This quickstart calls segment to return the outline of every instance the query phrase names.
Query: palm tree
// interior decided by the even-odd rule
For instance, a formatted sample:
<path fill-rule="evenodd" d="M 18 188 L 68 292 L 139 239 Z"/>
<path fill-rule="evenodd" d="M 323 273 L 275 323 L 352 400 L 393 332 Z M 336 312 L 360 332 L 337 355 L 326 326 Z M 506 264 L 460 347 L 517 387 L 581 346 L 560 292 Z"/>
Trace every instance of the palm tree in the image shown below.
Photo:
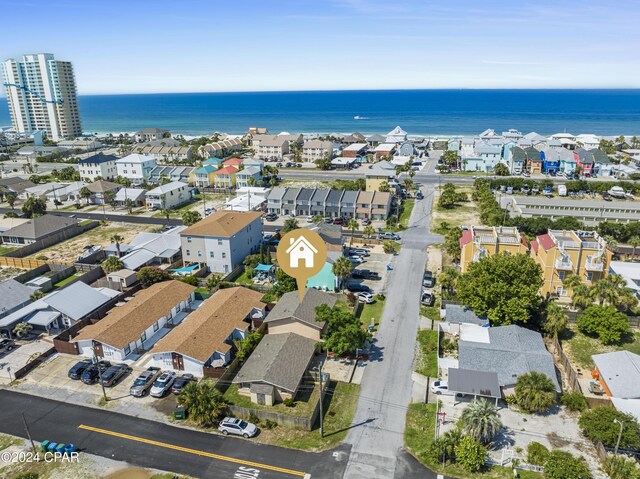
<path fill-rule="evenodd" d="M 484 445 L 488 444 L 491 440 L 501 429 L 502 425 L 498 411 L 495 405 L 483 399 L 478 399 L 471 402 L 463 411 L 460 419 L 460 423 L 464 431 L 470 436 Z"/>
<path fill-rule="evenodd" d="M 607 244 L 607 248 L 614 253 L 615 253 L 618 247 L 618 242 L 613 236 L 607 235 L 602 238 L 605 240 Z"/>
<path fill-rule="evenodd" d="M 34 327 L 30 324 L 26 322 L 20 322 L 14 327 L 13 332 L 18 338 L 22 338 L 28 334 L 33 328 Z"/>
<path fill-rule="evenodd" d="M 515 388 L 515 395 L 517 403 L 524 411 L 532 413 L 541 413 L 545 411 L 555 404 L 556 400 L 556 394 L 555 387 L 551 379 L 544 374 L 536 371 L 532 371 L 518 377 Z"/>
<path fill-rule="evenodd" d="M 572 303 L 574 307 L 581 309 L 585 309 L 591 305 L 592 305 L 592 300 L 590 294 L 590 290 L 587 286 L 583 284 L 579 284 L 572 289 Z"/>
<path fill-rule="evenodd" d="M 220 276 L 216 275 L 217 274 L 212 274 L 207 280 L 205 285 L 208 291 L 212 292 L 218 288 L 220 284 L 221 280 Z"/>
<path fill-rule="evenodd" d="M 167 222 L 169 221 L 171 214 L 171 209 L 167 208 L 162 208 L 160 211 L 161 214 L 166 217 Z"/>
<path fill-rule="evenodd" d="M 88 187 L 85 186 L 80 189 L 79 193 L 81 197 L 85 198 L 87 206 L 89 204 L 89 200 L 92 194 Z"/>
<path fill-rule="evenodd" d="M 548 334 L 557 339 L 560 332 L 561 332 L 566 328 L 568 321 L 568 317 L 564 309 L 554 302 L 550 302 L 546 308 L 546 316 L 543 325 L 543 330 Z"/>
<path fill-rule="evenodd" d="M 357 230 L 359 226 L 358 222 L 355 218 L 351 218 L 348 223 L 348 227 L 351 231 L 350 246 L 351 247 L 353 243 L 354 234 L 355 230 Z"/>
<path fill-rule="evenodd" d="M 632 236 L 628 241 L 629 246 L 633 247 L 632 252 L 632 260 L 634 260 L 635 259 L 636 249 L 640 244 L 640 236 L 635 235 L 637 236 Z"/>
<path fill-rule="evenodd" d="M 247 185 L 250 187 L 254 186 L 256 182 L 256 179 L 253 177 L 249 177 L 247 180 Z"/>
<path fill-rule="evenodd" d="M 332 272 L 338 279 L 338 287 L 341 288 L 346 278 L 350 276 L 353 269 L 353 264 L 348 259 L 343 256 L 341 256 L 335 260 L 332 266 Z"/>
<path fill-rule="evenodd" d="M 113 256 L 109 256 L 101 265 L 104 271 L 108 273 L 120 270 L 124 268 L 124 263 L 117 257 Z"/>
<path fill-rule="evenodd" d="M 594 283 L 589 289 L 589 296 L 593 299 L 597 301 L 602 305 L 607 304 L 613 305 L 616 303 L 617 295 L 615 288 L 607 277 Z"/>
<path fill-rule="evenodd" d="M 128 198 L 126 199 L 125 200 L 124 205 L 127 209 L 129 214 L 132 214 L 133 207 L 137 206 L 136 205 L 136 204 L 134 201 L 134 200 Z"/>
<path fill-rule="evenodd" d="M 295 218 L 287 218 L 284 223 L 282 231 L 283 234 L 296 229 L 299 227 L 298 222 Z"/>
<path fill-rule="evenodd" d="M 5 201 L 8 203 L 12 210 L 14 209 L 14 205 L 17 198 L 17 196 L 13 193 L 6 193 L 5 196 Z"/>
<path fill-rule="evenodd" d="M 366 225 L 363 231 L 367 236 L 367 238 L 371 238 L 371 236 L 375 233 L 375 229 L 373 226 L 369 225 Z"/>
<path fill-rule="evenodd" d="M 564 280 L 563 281 L 563 285 L 565 288 L 572 289 L 572 290 L 577 286 L 583 284 L 581 277 L 576 274 L 571 274 L 567 276 L 566 276 Z"/>
<path fill-rule="evenodd" d="M 115 243 L 117 252 L 119 259 L 121 256 L 120 243 L 124 241 L 124 237 L 118 234 L 114 234 L 110 239 L 111 243 Z"/>
<path fill-rule="evenodd" d="M 182 390 L 177 399 L 178 404 L 186 409 L 189 415 L 190 419 L 203 426 L 209 426 L 215 424 L 225 412 L 227 408 L 226 401 L 222 395 L 214 386 L 214 382 L 207 378 L 199 382 L 189 382 Z"/>

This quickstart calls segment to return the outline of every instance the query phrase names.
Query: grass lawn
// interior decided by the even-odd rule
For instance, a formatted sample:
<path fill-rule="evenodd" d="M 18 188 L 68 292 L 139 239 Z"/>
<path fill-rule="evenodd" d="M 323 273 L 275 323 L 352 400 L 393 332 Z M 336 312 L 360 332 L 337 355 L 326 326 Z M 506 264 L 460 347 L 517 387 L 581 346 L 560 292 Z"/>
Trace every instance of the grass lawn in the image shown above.
<path fill-rule="evenodd" d="M 319 385 L 316 385 L 312 391 L 308 392 L 309 387 L 306 385 L 301 386 L 302 392 L 298 393 L 298 398 L 294 403 L 293 407 L 286 406 L 282 403 L 278 403 L 273 406 L 259 405 L 252 402 L 249 397 L 238 394 L 238 388 L 236 384 L 232 384 L 227 390 L 224 395 L 225 399 L 231 404 L 241 407 L 271 411 L 292 416 L 307 417 L 311 415 L 319 394 Z"/>
<path fill-rule="evenodd" d="M 472 225 L 477 225 L 481 224 L 479 214 L 479 210 L 476 204 L 471 198 L 473 187 L 464 187 L 456 186 L 456 191 L 468 194 L 469 201 L 461 203 L 457 206 L 453 208 L 442 208 L 438 206 L 438 201 L 440 193 L 436 191 L 432 216 L 431 230 L 436 233 L 443 233 L 442 223 L 446 223 L 451 226 Z"/>
<path fill-rule="evenodd" d="M 403 201 L 403 208 L 399 218 L 399 224 L 402 229 L 407 229 L 408 225 L 411 214 L 415 204 L 415 198 L 410 198 Z"/>
<path fill-rule="evenodd" d="M 0 245 L 0 255 L 3 255 L 10 252 L 15 250 L 17 248 Z"/>
<path fill-rule="evenodd" d="M 376 320 L 374 323 L 376 326 L 380 324 L 385 303 L 385 300 L 375 299 L 375 302 L 371 304 L 365 304 L 362 309 L 362 311 L 359 318 L 364 328 L 368 328 L 368 326 L 372 323 L 372 319 Z"/>
<path fill-rule="evenodd" d="M 331 381 L 325 394 L 324 437 L 320 437 L 319 424 L 313 431 L 290 429 L 280 426 L 270 430 L 262 429 L 256 440 L 278 446 L 311 451 L 319 451 L 334 447 L 343 441 L 346 436 L 351 425 L 357 404 L 360 391 L 360 385 L 335 381 Z"/>
<path fill-rule="evenodd" d="M 565 352 L 569 357 L 574 365 L 584 369 L 594 369 L 594 364 L 591 358 L 592 355 L 621 350 L 626 350 L 640 355 L 640 332 L 635 332 L 633 339 L 621 345 L 604 345 L 596 338 L 590 337 L 585 335 L 578 330 L 575 324 L 570 324 L 567 332 L 561 338 L 562 345 Z"/>
<path fill-rule="evenodd" d="M 233 281 L 237 283 L 252 285 L 254 283 L 253 282 L 250 276 L 250 272 L 249 270 L 245 270 L 242 275 L 241 275 Z"/>
<path fill-rule="evenodd" d="M 420 312 L 421 316 L 423 316 L 434 321 L 441 321 L 439 308 L 436 303 L 434 306 L 421 306 L 420 308 Z"/>
<path fill-rule="evenodd" d="M 56 289 L 61 288 L 70 282 L 78 278 L 82 273 L 76 273 L 63 280 L 58 282 L 59 283 L 54 284 L 54 288 Z"/>
<path fill-rule="evenodd" d="M 413 403 L 409 405 L 406 418 L 406 425 L 404 438 L 405 446 L 409 452 L 413 455 L 422 463 L 436 472 L 450 477 L 476 479 L 507 479 L 513 477 L 512 469 L 505 467 L 488 467 L 480 473 L 470 473 L 455 464 L 444 466 L 438 461 L 433 461 L 428 454 L 429 448 L 434 441 L 436 404 Z M 544 476 L 534 472 L 519 470 L 519 477 L 523 479 L 540 479 Z"/>
<path fill-rule="evenodd" d="M 434 378 L 438 376 L 438 360 L 437 356 L 438 336 L 438 331 L 430 330 L 420 330 L 418 333 L 418 338 L 419 350 L 416 363 L 416 372 L 417 372 L 425 376 Z"/>
<path fill-rule="evenodd" d="M 21 439 L 13 437 L 9 435 L 5 435 L 4 434 L 0 435 L 0 450 L 3 450 L 13 445 L 17 445 L 22 443 L 25 442 Z"/>

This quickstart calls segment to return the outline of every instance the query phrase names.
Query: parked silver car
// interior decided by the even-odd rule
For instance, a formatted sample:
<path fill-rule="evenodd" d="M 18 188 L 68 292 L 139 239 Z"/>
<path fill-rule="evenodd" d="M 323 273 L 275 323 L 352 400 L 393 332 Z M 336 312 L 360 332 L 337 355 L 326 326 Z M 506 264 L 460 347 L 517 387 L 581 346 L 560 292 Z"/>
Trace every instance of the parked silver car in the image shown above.
<path fill-rule="evenodd" d="M 130 394 L 135 397 L 143 397 L 147 392 L 157 378 L 161 373 L 160 368 L 154 367 L 150 367 L 141 373 L 135 380 L 130 388 Z"/>
<path fill-rule="evenodd" d="M 237 418 L 229 417 L 225 417 L 220 423 L 218 429 L 221 433 L 225 435 L 232 434 L 241 436 L 248 438 L 255 436 L 258 432 L 258 428 L 253 424 Z"/>

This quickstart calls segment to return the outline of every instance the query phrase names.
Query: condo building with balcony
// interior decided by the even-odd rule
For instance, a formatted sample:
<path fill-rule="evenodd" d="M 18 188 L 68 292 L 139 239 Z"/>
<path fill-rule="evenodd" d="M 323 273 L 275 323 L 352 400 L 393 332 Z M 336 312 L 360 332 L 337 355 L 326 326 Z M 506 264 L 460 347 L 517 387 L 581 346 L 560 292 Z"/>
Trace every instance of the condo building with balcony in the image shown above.
<path fill-rule="evenodd" d="M 459 240 L 461 249 L 461 268 L 462 272 L 466 272 L 471 264 L 478 261 L 482 258 L 504 252 L 511 254 L 528 254 L 529 247 L 526 240 L 516 227 L 506 227 L 473 226 L 464 230 Z"/>
<path fill-rule="evenodd" d="M 607 247 L 607 242 L 594 231 L 574 231 L 550 230 L 545 234 L 537 236 L 531 243 L 530 256 L 538 262 L 542 269 L 544 282 L 540 292 L 543 296 L 551 294 L 561 298 L 570 296 L 563 283 L 566 277 L 572 274 L 578 275 L 587 286 L 608 275 L 612 253 Z"/>

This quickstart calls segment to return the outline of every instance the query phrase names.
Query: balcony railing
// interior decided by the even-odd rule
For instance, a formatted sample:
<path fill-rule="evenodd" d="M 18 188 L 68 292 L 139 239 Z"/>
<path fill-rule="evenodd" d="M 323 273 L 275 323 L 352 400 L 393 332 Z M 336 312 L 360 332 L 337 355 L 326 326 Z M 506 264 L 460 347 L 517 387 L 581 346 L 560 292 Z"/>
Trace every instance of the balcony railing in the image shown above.
<path fill-rule="evenodd" d="M 573 264 L 571 260 L 556 259 L 555 264 L 556 269 L 563 270 L 573 270 Z"/>
<path fill-rule="evenodd" d="M 602 261 L 598 260 L 593 260 L 589 258 L 588 257 L 585 266 L 586 270 L 593 271 L 599 271 L 599 272 L 603 271 L 604 265 Z"/>

